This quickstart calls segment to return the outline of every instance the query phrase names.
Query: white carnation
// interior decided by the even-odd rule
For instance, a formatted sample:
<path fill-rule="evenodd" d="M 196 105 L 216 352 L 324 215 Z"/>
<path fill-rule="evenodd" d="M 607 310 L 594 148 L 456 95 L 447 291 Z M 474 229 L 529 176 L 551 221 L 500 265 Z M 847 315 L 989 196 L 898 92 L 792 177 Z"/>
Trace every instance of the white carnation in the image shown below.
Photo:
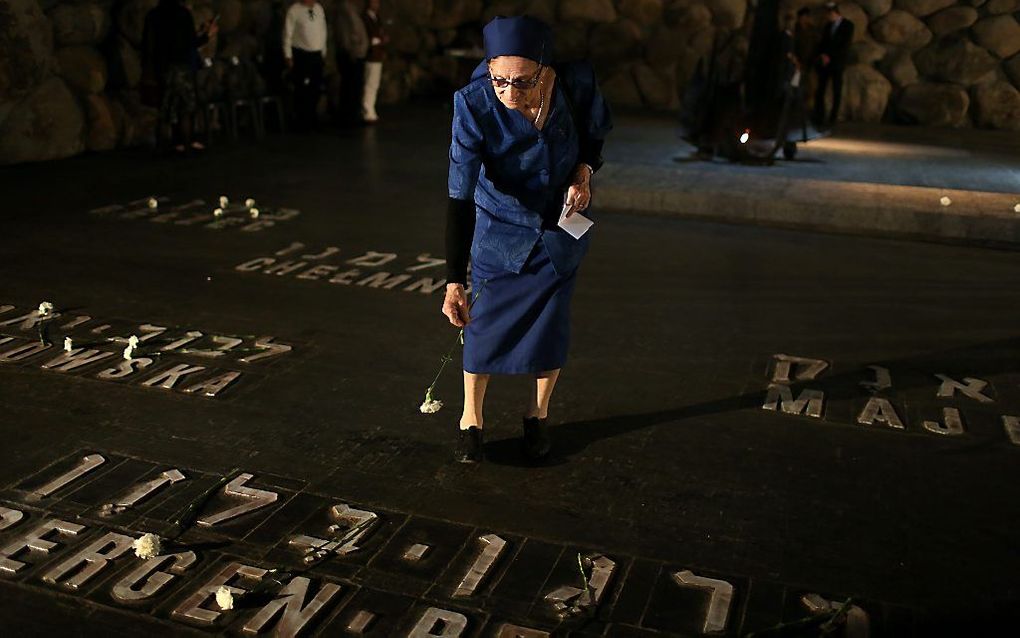
<path fill-rule="evenodd" d="M 221 195 L 219 198 L 219 204 L 221 208 L 226 208 L 229 202 L 229 200 L 225 195 Z"/>
<path fill-rule="evenodd" d="M 39 316 L 47 316 L 52 312 L 54 308 L 53 304 L 47 301 L 45 301 L 39 304 L 38 311 Z"/>
<path fill-rule="evenodd" d="M 1015 213 L 1020 213 L 1020 203 L 1017 203 L 1014 207 L 1013 209 Z"/>
<path fill-rule="evenodd" d="M 438 412 L 443 406 L 443 402 L 439 400 L 427 399 L 420 405 L 420 412 L 424 414 L 430 414 Z"/>
<path fill-rule="evenodd" d="M 223 214 L 223 209 L 221 208 L 215 208 L 213 212 L 214 217 L 221 217 Z"/>
<path fill-rule="evenodd" d="M 247 198 L 245 201 L 245 206 L 250 209 L 254 207 L 256 202 L 253 198 Z"/>
<path fill-rule="evenodd" d="M 249 212 L 251 217 L 254 219 L 259 217 L 260 212 L 258 208 L 251 208 Z"/>
<path fill-rule="evenodd" d="M 220 586 L 216 591 L 215 596 L 216 602 L 221 610 L 231 610 L 234 606 L 234 598 L 230 588 L 226 586 Z"/>
<path fill-rule="evenodd" d="M 73 348 L 73 343 L 71 337 L 65 337 L 63 344 L 64 351 L 70 353 Z"/>
<path fill-rule="evenodd" d="M 149 559 L 159 555 L 162 550 L 160 537 L 152 533 L 147 533 L 142 536 L 134 540 L 132 545 L 136 557 L 143 559 Z"/>
<path fill-rule="evenodd" d="M 129 337 L 127 346 L 123 352 L 123 358 L 126 360 L 131 360 L 133 357 L 134 351 L 137 347 L 139 343 L 138 336 L 133 335 Z"/>
<path fill-rule="evenodd" d="M 947 196 L 943 196 L 940 200 L 940 204 L 945 207 L 951 206 L 952 202 L 951 198 Z"/>
<path fill-rule="evenodd" d="M 150 209 L 154 209 L 158 208 L 158 200 L 154 197 L 150 197 L 148 200 L 148 206 Z"/>

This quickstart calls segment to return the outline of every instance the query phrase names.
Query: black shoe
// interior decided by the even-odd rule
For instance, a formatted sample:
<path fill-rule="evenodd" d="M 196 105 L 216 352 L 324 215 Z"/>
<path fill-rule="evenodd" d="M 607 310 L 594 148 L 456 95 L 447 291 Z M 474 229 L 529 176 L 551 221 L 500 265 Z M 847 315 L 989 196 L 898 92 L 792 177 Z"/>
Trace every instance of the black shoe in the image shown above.
<path fill-rule="evenodd" d="M 463 463 L 478 463 L 484 461 L 483 444 L 483 434 L 482 429 L 476 426 L 471 426 L 468 428 L 459 430 L 459 437 L 456 456 L 457 461 Z"/>
<path fill-rule="evenodd" d="M 523 419 L 523 446 L 525 455 L 532 461 L 539 461 L 544 459 L 549 455 L 551 448 L 551 439 L 549 435 L 547 418 L 529 417 Z"/>

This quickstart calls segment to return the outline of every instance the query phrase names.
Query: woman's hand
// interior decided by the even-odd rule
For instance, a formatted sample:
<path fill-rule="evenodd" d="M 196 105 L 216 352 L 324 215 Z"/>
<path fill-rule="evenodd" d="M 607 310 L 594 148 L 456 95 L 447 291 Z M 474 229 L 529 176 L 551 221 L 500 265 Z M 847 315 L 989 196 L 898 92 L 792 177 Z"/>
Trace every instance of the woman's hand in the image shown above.
<path fill-rule="evenodd" d="M 463 328 L 470 322 L 469 309 L 469 305 L 465 289 L 463 284 L 455 283 L 447 283 L 445 297 L 442 308 L 442 313 L 447 317 L 451 324 L 459 328 Z"/>
<path fill-rule="evenodd" d="M 569 186 L 565 202 L 569 207 L 566 213 L 566 217 L 570 217 L 574 213 L 586 210 L 590 203 L 591 195 L 590 189 L 591 171 L 589 167 L 585 164 L 580 164 L 576 170 L 572 184 Z"/>

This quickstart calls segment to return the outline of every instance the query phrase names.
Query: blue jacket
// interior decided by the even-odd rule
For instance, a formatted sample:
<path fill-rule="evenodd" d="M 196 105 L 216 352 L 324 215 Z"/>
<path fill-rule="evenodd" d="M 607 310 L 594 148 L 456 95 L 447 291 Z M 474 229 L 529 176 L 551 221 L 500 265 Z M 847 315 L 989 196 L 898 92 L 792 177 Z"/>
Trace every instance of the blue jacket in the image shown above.
<path fill-rule="evenodd" d="M 578 266 L 587 249 L 590 232 L 577 241 L 557 226 L 565 193 L 578 162 L 580 134 L 591 140 L 603 140 L 612 127 L 610 112 L 600 93 L 593 70 L 586 62 L 558 67 L 550 111 L 543 129 L 539 131 L 525 115 L 502 106 L 488 78 L 487 64 L 483 61 L 472 75 L 472 81 L 455 93 L 448 185 L 450 198 L 475 201 L 476 222 L 471 251 L 472 261 L 482 261 L 490 268 L 519 273 L 539 238 L 543 241 L 557 274 L 566 275 Z M 569 103 L 563 93 L 569 87 L 580 132 L 576 130 Z"/>

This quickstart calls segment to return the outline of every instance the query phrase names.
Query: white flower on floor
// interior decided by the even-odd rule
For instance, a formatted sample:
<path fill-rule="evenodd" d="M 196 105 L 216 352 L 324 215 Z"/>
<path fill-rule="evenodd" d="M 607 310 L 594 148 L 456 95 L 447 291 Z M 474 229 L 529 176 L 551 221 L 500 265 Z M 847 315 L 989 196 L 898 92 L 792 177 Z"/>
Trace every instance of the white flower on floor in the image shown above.
<path fill-rule="evenodd" d="M 231 610 L 234 606 L 234 598 L 230 589 L 226 586 L 220 586 L 216 591 L 215 596 L 216 602 L 221 610 Z"/>
<path fill-rule="evenodd" d="M 421 413 L 426 414 L 432 414 L 437 412 L 441 409 L 443 405 L 442 401 L 436 400 L 426 400 L 421 404 L 420 409 Z"/>
<path fill-rule="evenodd" d="M 134 540 L 132 545 L 136 557 L 143 559 L 149 559 L 159 555 L 162 550 L 161 539 L 156 535 L 152 533 L 147 533 L 142 536 Z"/>
<path fill-rule="evenodd" d="M 158 200 L 154 197 L 150 197 L 147 202 L 150 209 L 154 209 L 158 208 Z"/>
<path fill-rule="evenodd" d="M 454 342 L 448 351 L 442 358 L 440 367 L 430 386 L 427 387 L 425 398 L 419 409 L 422 414 L 432 414 L 438 412 L 443 406 L 443 402 L 433 397 L 432 392 L 439 380 L 447 364 L 453 360 L 452 355 L 455 348 L 459 345 L 464 345 L 464 330 L 460 330 Z M 483 280 L 480 287 L 474 292 L 474 296 L 468 304 L 469 311 L 480 296 L 488 280 Z"/>
<path fill-rule="evenodd" d="M 217 208 L 213 210 L 214 217 L 221 217 L 223 214 L 223 209 L 221 208 Z"/>
<path fill-rule="evenodd" d="M 431 388 L 426 393 L 425 399 L 419 408 L 421 413 L 426 414 L 432 414 L 437 412 L 443 407 L 443 402 L 433 398 Z"/>
<path fill-rule="evenodd" d="M 254 207 L 256 202 L 253 198 L 249 198 L 245 200 L 245 206 L 250 209 Z"/>
<path fill-rule="evenodd" d="M 952 204 L 952 200 L 947 196 L 943 196 L 940 200 L 940 204 L 945 207 L 947 207 L 951 205 Z"/>
<path fill-rule="evenodd" d="M 1014 207 L 1013 209 L 1015 213 L 1020 213 L 1020 203 L 1017 203 Z"/>
<path fill-rule="evenodd" d="M 131 335 L 128 340 L 128 344 L 123 353 L 123 358 L 130 361 L 133 358 L 134 350 L 138 347 L 139 341 L 138 337 L 134 335 Z"/>
<path fill-rule="evenodd" d="M 44 317 L 48 315 L 52 312 L 54 308 L 53 304 L 47 301 L 45 301 L 39 304 L 38 311 L 38 315 Z"/>
<path fill-rule="evenodd" d="M 252 219 L 258 218 L 260 213 L 259 209 L 255 208 L 251 208 L 249 212 Z"/>
<path fill-rule="evenodd" d="M 63 344 L 64 351 L 70 353 L 73 348 L 73 343 L 71 337 L 65 337 Z"/>

